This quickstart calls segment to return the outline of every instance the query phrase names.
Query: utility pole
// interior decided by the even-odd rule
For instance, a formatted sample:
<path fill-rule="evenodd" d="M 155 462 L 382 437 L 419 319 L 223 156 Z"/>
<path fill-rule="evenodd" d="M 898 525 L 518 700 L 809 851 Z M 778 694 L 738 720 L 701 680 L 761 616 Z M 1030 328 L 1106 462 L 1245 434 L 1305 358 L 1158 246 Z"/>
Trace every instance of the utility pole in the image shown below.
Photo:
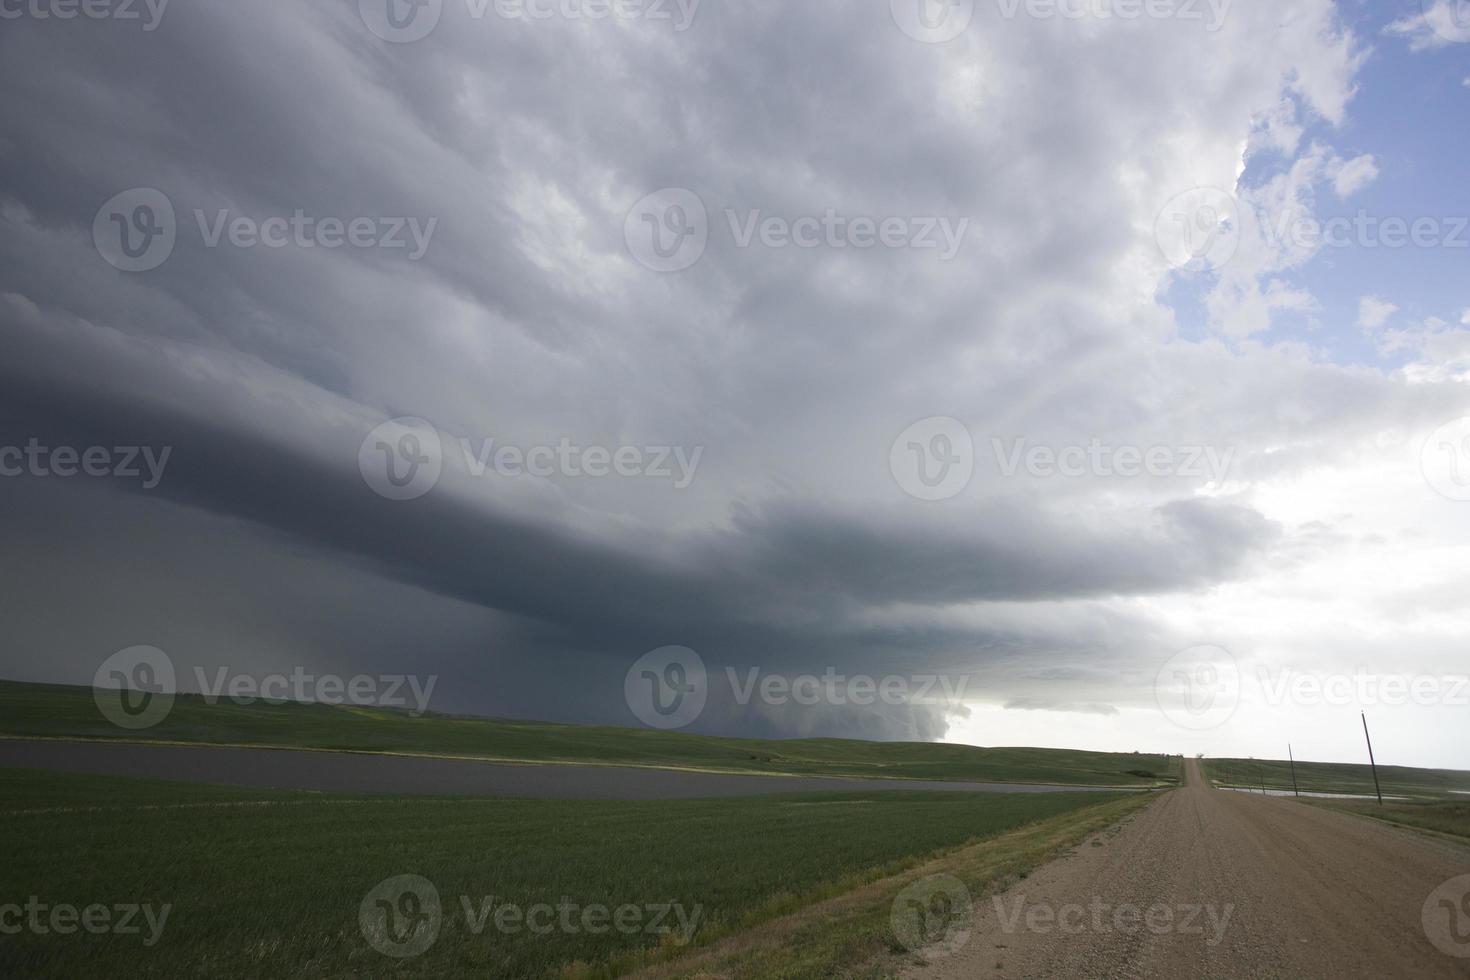
<path fill-rule="evenodd" d="M 1362 713 L 1363 726 L 1370 756 L 1370 765 L 1372 768 L 1376 794 L 1380 805 L 1384 804 L 1383 803 L 1381 788 L 1376 770 L 1376 762 L 1374 758 L 1370 735 L 1366 721 L 1366 712 Z"/>
<path fill-rule="evenodd" d="M 1299 799 L 1300 795 L 1294 768 L 1294 756 L 1291 745 L 1289 742 L 1288 748 L 1294 794 Z"/>

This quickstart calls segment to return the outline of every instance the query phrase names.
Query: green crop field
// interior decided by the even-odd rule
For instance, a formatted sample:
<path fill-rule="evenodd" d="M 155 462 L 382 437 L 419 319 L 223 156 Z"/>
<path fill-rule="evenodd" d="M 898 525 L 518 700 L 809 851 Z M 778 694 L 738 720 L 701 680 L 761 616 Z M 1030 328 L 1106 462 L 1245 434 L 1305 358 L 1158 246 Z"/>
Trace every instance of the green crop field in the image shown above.
<path fill-rule="evenodd" d="M 929 743 L 892 743 L 834 739 L 758 740 L 713 737 L 674 732 L 433 715 L 415 718 L 401 711 L 293 703 L 240 705 L 225 700 L 211 705 L 198 696 L 179 696 L 163 723 L 139 732 L 113 727 L 98 711 L 90 688 L 0 682 L 0 736 L 119 739 L 251 745 L 452 756 L 525 762 L 652 766 L 731 772 L 1119 786 L 1151 786 L 1177 783 L 1180 759 L 1173 756 L 1027 748 L 987 748 Z"/>
<path fill-rule="evenodd" d="M 1378 765 L 1378 776 L 1384 796 L 1454 799 L 1457 791 L 1470 792 L 1470 772 Z M 1206 759 L 1203 763 L 1205 775 L 1223 786 L 1227 786 L 1290 792 L 1293 788 L 1291 764 L 1288 760 Z M 1373 772 L 1369 765 L 1321 763 L 1298 760 L 1295 764 L 1297 786 L 1303 792 L 1375 795 Z"/>
<path fill-rule="evenodd" d="M 36 905 L 43 926 L 54 906 L 121 908 L 135 904 L 151 909 L 137 934 L 90 933 L 68 918 L 72 933 L 29 929 L 0 937 L 0 976 L 93 977 L 104 961 L 109 975 L 134 977 L 311 976 L 537 977 L 579 973 L 596 976 L 708 943 L 715 938 L 917 864 L 934 854 L 1064 814 L 1103 812 L 1126 798 L 1116 794 L 851 793 L 652 803 L 478 799 L 340 797 L 0 769 L 0 820 L 4 821 L 7 857 L 0 869 L 0 923 L 9 921 L 2 907 Z M 441 909 L 437 939 L 416 958 L 395 959 L 370 945 L 359 910 L 401 913 L 410 924 L 428 906 L 370 900 L 374 886 L 401 875 L 419 875 L 436 889 Z"/>

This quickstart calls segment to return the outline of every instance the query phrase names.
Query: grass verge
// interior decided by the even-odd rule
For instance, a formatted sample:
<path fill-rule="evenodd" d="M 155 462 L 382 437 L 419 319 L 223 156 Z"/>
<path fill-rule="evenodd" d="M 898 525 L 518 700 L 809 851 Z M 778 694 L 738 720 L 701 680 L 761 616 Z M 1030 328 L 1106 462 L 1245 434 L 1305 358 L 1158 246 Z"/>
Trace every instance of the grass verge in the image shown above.
<path fill-rule="evenodd" d="M 1357 814 L 1408 828 L 1427 831 L 1470 841 L 1470 802 L 1463 803 L 1448 801 L 1396 803 L 1386 803 L 1381 806 L 1374 802 L 1331 800 L 1312 800 L 1311 803 Z"/>
<path fill-rule="evenodd" d="M 896 896 L 907 886 L 936 874 L 956 876 L 965 884 L 974 903 L 1007 889 L 1038 867 L 1061 856 L 1089 838 L 1113 828 L 1158 797 L 1135 794 L 1058 815 L 949 852 L 891 876 L 806 907 L 755 929 L 733 934 L 709 946 L 641 969 L 630 975 L 645 980 L 675 980 L 716 977 L 804 980 L 838 977 L 862 979 L 896 976 L 906 965 L 923 962 L 915 952 L 902 946 L 894 936 L 890 916 Z"/>

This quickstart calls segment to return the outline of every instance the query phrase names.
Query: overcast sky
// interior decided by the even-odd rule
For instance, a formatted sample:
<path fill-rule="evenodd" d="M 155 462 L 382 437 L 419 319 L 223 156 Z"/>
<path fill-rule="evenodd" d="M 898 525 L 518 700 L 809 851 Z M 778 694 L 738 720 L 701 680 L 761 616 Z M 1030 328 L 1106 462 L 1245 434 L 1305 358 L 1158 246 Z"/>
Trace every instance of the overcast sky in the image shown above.
<path fill-rule="evenodd" d="M 1360 709 L 1368 710 L 1380 762 L 1470 767 L 1470 200 L 1470 25 L 1437 0 L 1184 0 L 1149 4 L 864 2 L 505 0 L 156 1 L 95 18 L 58 19 L 46 0 L 0 0 L 0 448 L 0 603 L 6 625 L 0 676 L 88 684 L 109 654 L 142 643 L 166 651 L 190 691 L 196 670 L 436 675 L 433 710 L 639 725 L 624 684 L 639 657 L 670 644 L 696 650 L 708 674 L 708 703 L 688 731 L 756 735 L 832 735 L 1273 756 L 1361 761 Z M 961 703 L 739 703 L 736 678 L 829 673 L 963 682 Z M 56 449 L 106 448 L 89 474 Z"/>

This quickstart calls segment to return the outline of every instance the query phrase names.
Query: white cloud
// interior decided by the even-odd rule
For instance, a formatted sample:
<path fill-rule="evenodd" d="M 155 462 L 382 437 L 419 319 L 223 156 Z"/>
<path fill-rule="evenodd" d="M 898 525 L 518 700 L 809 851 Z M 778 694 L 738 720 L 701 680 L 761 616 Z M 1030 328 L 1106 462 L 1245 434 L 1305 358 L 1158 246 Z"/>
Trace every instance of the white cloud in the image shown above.
<path fill-rule="evenodd" d="M 1435 0 L 1433 6 L 1392 23 L 1385 28 L 1385 34 L 1407 38 L 1412 51 L 1420 51 L 1470 41 L 1470 7 L 1465 0 Z"/>
<path fill-rule="evenodd" d="M 1363 155 L 1348 161 L 1334 160 L 1327 171 L 1333 181 L 1335 191 L 1340 198 L 1346 198 L 1365 187 L 1378 177 L 1379 171 L 1372 155 Z"/>
<path fill-rule="evenodd" d="M 1379 330 L 1398 309 L 1396 305 L 1373 296 L 1367 296 L 1360 299 L 1357 325 L 1365 330 L 1372 331 Z"/>

